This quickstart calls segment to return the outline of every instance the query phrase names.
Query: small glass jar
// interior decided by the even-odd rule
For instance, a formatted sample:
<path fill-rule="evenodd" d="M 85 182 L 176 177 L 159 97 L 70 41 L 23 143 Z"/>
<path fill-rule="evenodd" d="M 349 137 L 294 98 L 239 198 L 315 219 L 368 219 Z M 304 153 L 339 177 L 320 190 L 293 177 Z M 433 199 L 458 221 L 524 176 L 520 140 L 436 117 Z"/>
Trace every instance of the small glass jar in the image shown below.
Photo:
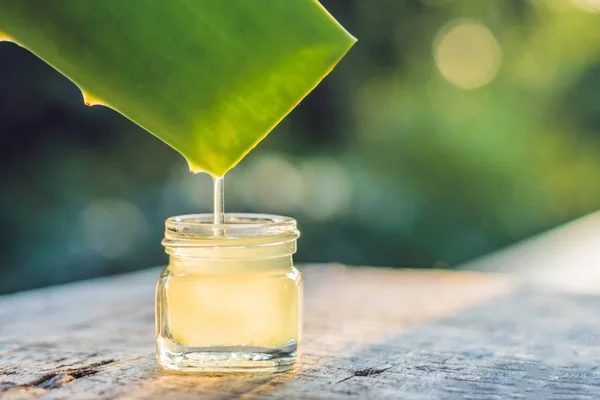
<path fill-rule="evenodd" d="M 156 339 L 158 364 L 166 369 L 186 372 L 207 371 L 282 371 L 291 367 L 297 358 L 301 327 L 302 303 L 302 275 L 293 265 L 292 255 L 296 252 L 296 242 L 299 235 L 294 219 L 280 216 L 253 214 L 227 214 L 223 225 L 213 225 L 212 214 L 196 214 L 169 218 L 166 222 L 165 237 L 162 243 L 170 257 L 169 263 L 160 275 L 156 290 Z"/>

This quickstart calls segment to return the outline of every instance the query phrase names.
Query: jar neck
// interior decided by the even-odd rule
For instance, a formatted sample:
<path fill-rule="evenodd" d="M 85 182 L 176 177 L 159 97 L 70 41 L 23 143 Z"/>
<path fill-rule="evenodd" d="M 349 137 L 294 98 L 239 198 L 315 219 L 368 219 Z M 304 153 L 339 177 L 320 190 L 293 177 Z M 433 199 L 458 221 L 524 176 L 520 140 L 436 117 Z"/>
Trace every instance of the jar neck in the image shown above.
<path fill-rule="evenodd" d="M 199 258 L 181 257 L 171 255 L 169 259 L 169 263 L 168 267 L 172 273 L 248 273 L 271 270 L 289 270 L 293 265 L 293 260 L 291 255 L 287 255 L 263 259 L 258 258 L 252 259 L 221 259 Z"/>
<path fill-rule="evenodd" d="M 296 251 L 296 243 L 299 236 L 295 220 L 287 217 L 257 214 L 226 214 L 224 224 L 214 226 L 212 214 L 195 214 L 169 218 L 166 223 L 165 236 L 162 242 L 171 258 L 169 268 L 187 270 L 191 268 L 217 269 L 256 268 L 269 268 L 290 267 L 292 263 L 292 256 Z"/>
<path fill-rule="evenodd" d="M 257 242 L 238 240 L 226 244 L 220 243 L 209 243 L 203 242 L 202 244 L 188 243 L 174 243 L 165 245 L 165 250 L 170 256 L 174 257 L 194 259 L 229 260 L 238 260 L 267 259 L 293 255 L 296 251 L 296 237 L 291 238 L 287 237 L 276 241 L 269 241 Z"/>
<path fill-rule="evenodd" d="M 235 270 L 246 271 L 279 268 L 289 268 L 293 265 L 292 256 L 296 250 L 296 239 L 279 242 L 248 245 L 230 246 L 215 246 L 211 247 L 205 246 L 166 246 L 165 250 L 170 255 L 169 268 L 188 271 L 192 268 L 196 271 L 225 270 L 231 271 Z"/>

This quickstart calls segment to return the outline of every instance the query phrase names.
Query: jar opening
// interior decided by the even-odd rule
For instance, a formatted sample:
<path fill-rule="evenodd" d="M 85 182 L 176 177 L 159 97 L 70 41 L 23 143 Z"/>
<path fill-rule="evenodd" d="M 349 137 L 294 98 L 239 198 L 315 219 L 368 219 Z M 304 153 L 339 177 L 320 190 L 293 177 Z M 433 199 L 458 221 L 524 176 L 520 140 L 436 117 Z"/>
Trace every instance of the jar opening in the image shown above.
<path fill-rule="evenodd" d="M 166 246 L 237 246 L 243 240 L 275 243 L 279 243 L 297 239 L 299 235 L 295 220 L 289 217 L 263 214 L 225 213 L 225 224 L 214 225 L 212 214 L 194 214 L 178 216 L 168 218 L 165 224 L 165 237 L 162 244 Z"/>

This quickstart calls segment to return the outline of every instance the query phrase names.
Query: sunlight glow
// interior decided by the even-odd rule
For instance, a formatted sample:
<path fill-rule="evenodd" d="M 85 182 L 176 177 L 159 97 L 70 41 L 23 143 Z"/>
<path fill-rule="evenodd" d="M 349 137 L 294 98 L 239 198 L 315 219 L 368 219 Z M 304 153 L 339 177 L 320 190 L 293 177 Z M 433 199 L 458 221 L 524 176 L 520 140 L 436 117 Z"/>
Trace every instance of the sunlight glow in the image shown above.
<path fill-rule="evenodd" d="M 445 25 L 438 34 L 434 42 L 434 57 L 437 68 L 443 77 L 452 84 L 462 89 L 469 90 L 484 86 L 492 81 L 496 76 L 501 65 L 502 55 L 500 46 L 491 31 L 480 22 L 472 20 L 455 20 Z"/>

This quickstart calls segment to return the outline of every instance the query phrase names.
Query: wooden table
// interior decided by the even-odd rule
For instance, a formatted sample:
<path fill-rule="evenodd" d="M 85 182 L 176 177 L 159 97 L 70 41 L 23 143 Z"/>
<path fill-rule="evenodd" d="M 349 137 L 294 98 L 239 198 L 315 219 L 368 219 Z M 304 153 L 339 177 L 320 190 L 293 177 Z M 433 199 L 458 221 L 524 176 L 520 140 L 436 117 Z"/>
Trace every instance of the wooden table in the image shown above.
<path fill-rule="evenodd" d="M 460 398 L 477 399 L 515 398 L 600 399 L 600 296 L 595 293 L 566 292 L 550 286 L 536 286 L 514 274 L 461 271 L 378 269 L 323 265 L 302 267 L 306 278 L 305 326 L 301 361 L 292 371 L 280 374 L 190 375 L 168 374 L 157 369 L 154 360 L 154 330 L 153 291 L 158 269 L 10 295 L 0 298 L 0 398 L 5 399 L 192 398 L 264 398 L 335 399 L 339 398 L 398 399 Z M 490 264 L 496 270 L 502 270 L 500 260 L 516 263 L 513 248 L 471 265 L 479 270 Z M 546 246 L 542 240 L 533 244 L 540 252 Z M 516 255 L 528 253 L 517 248 Z"/>

